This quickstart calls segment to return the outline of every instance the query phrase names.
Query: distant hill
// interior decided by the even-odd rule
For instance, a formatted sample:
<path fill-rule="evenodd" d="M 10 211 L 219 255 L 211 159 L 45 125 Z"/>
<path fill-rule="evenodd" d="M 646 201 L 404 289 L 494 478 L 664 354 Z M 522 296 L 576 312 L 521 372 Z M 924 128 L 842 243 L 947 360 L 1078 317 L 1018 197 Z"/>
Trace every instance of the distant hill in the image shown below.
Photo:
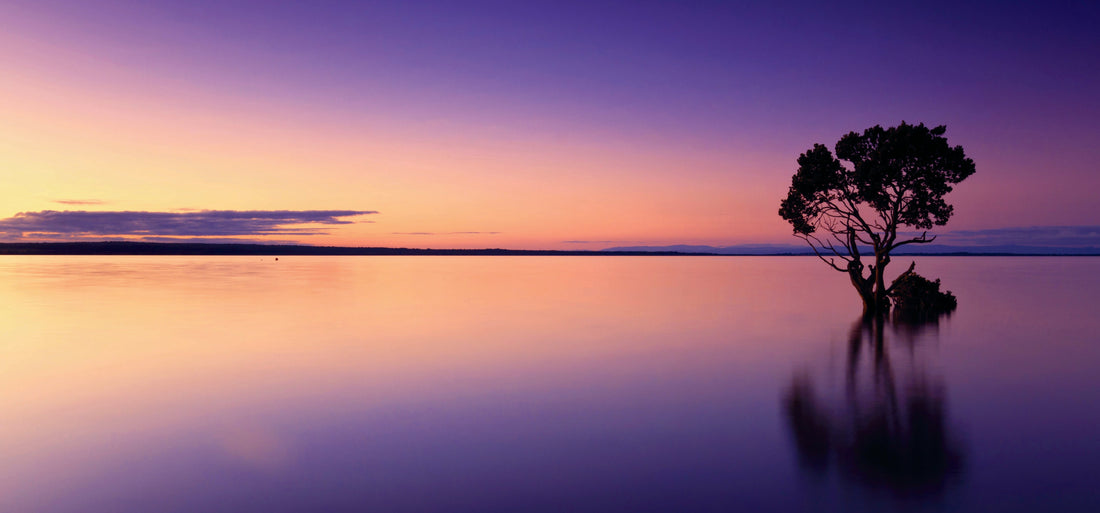
<path fill-rule="evenodd" d="M 893 255 L 1019 255 L 1023 256 L 1054 255 L 1083 256 L 1100 256 L 1100 247 L 1066 247 L 1017 245 L 961 246 L 929 244 L 927 245 L 909 245 L 895 251 Z M 812 251 L 807 245 L 755 244 L 725 246 L 685 245 L 612 247 L 602 250 L 606 252 L 644 252 L 649 251 L 687 253 L 701 253 L 723 255 L 813 255 Z"/>
<path fill-rule="evenodd" d="M 915 245 L 909 246 L 897 251 L 897 255 L 904 255 L 939 254 L 984 254 L 1033 256 L 1042 255 L 1089 256 L 1100 256 L 1100 247 L 1068 247 L 1046 246 L 1012 245 L 970 246 L 959 246 L 930 244 L 926 246 Z"/>

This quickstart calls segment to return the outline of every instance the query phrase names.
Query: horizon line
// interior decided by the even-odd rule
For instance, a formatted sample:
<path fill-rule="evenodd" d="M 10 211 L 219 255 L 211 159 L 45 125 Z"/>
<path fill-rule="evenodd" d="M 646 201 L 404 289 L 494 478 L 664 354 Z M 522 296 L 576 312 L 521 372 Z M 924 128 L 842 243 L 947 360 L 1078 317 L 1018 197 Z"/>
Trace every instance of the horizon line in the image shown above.
<path fill-rule="evenodd" d="M 106 240 L 93 241 L 0 242 L 0 255 L 147 255 L 182 256 L 187 255 L 304 256 L 461 255 L 474 255 L 615 256 L 815 256 L 810 250 L 798 251 L 791 245 L 792 251 L 782 251 L 747 253 L 726 253 L 699 251 L 680 251 L 664 249 L 670 246 L 633 247 L 628 249 L 611 248 L 596 250 L 513 249 L 501 248 L 417 248 L 374 246 L 323 246 L 281 242 L 268 244 L 260 242 L 210 242 L 188 241 L 182 242 Z M 1003 250 L 981 251 L 977 245 L 975 251 L 953 247 L 947 252 L 914 252 L 904 251 L 893 254 L 899 256 L 1100 256 L 1100 248 L 1060 248 L 1071 251 L 1016 252 Z M 754 244 L 758 246 L 785 246 L 778 244 Z M 1059 248 L 1032 247 L 1038 249 L 1054 250 Z"/>

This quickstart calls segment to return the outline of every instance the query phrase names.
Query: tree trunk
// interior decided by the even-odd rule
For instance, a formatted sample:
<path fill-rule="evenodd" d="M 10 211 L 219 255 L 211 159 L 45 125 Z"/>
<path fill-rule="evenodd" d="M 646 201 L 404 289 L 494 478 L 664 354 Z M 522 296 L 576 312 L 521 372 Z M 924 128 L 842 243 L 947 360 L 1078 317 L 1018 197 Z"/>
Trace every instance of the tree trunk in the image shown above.
<path fill-rule="evenodd" d="M 862 277 L 862 268 L 853 267 L 848 270 L 852 285 L 855 287 L 860 296 L 863 303 L 863 314 L 864 318 L 871 318 L 879 315 L 875 293 L 873 276 L 866 278 Z"/>
<path fill-rule="evenodd" d="M 885 283 L 885 269 L 890 262 L 889 254 L 883 254 L 878 250 L 876 250 L 875 260 L 876 260 L 872 275 L 867 278 L 869 282 L 873 280 L 872 307 L 872 316 L 879 317 L 889 314 L 890 304 Z M 867 308 L 865 304 L 864 313 L 866 318 L 868 315 Z"/>
<path fill-rule="evenodd" d="M 886 294 L 887 290 L 882 270 L 886 265 L 879 263 L 872 271 L 869 276 L 863 278 L 861 270 L 854 267 L 848 270 L 851 282 L 859 295 L 863 304 L 863 316 L 866 320 L 884 316 L 889 313 L 890 307 L 889 299 Z"/>
<path fill-rule="evenodd" d="M 863 317 L 866 319 L 880 318 L 886 315 L 889 310 L 889 305 L 876 298 L 876 294 L 873 292 L 861 297 L 863 304 Z"/>

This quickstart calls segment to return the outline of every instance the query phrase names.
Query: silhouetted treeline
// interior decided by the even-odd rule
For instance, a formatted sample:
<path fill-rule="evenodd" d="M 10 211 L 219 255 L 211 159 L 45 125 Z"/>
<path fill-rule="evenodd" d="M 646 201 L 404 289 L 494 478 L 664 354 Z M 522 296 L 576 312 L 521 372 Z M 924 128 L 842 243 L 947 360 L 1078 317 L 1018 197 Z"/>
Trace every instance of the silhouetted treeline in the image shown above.
<path fill-rule="evenodd" d="M 15 255 L 205 255 L 308 256 L 317 255 L 352 256 L 387 255 L 514 255 L 547 256 L 714 256 L 708 253 L 656 252 L 642 251 L 581 251 L 482 249 L 427 249 L 368 247 L 346 247 L 221 243 L 169 243 L 108 241 L 104 242 L 9 243 L 0 243 L 0 254 Z"/>

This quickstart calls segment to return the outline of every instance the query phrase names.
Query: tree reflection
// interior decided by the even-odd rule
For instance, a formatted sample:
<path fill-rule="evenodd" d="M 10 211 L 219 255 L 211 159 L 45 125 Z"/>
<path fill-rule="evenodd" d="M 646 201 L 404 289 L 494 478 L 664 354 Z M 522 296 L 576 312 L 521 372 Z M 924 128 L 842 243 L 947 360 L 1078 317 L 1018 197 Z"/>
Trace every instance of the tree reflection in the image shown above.
<path fill-rule="evenodd" d="M 848 342 L 843 389 L 838 406 L 831 408 L 827 397 L 818 393 L 808 373 L 796 374 L 783 397 L 784 408 L 802 466 L 809 471 L 822 474 L 833 468 L 844 478 L 875 489 L 888 491 L 895 496 L 913 498 L 937 495 L 960 473 L 962 452 L 955 438 L 949 433 L 942 382 L 934 379 L 914 356 L 911 348 L 936 334 L 935 323 L 920 326 L 889 324 L 881 320 L 858 321 L 852 328 Z M 902 352 L 908 358 L 892 359 L 886 333 L 891 328 L 891 337 L 905 344 L 911 350 Z M 905 372 L 895 373 L 895 365 L 903 366 Z"/>

